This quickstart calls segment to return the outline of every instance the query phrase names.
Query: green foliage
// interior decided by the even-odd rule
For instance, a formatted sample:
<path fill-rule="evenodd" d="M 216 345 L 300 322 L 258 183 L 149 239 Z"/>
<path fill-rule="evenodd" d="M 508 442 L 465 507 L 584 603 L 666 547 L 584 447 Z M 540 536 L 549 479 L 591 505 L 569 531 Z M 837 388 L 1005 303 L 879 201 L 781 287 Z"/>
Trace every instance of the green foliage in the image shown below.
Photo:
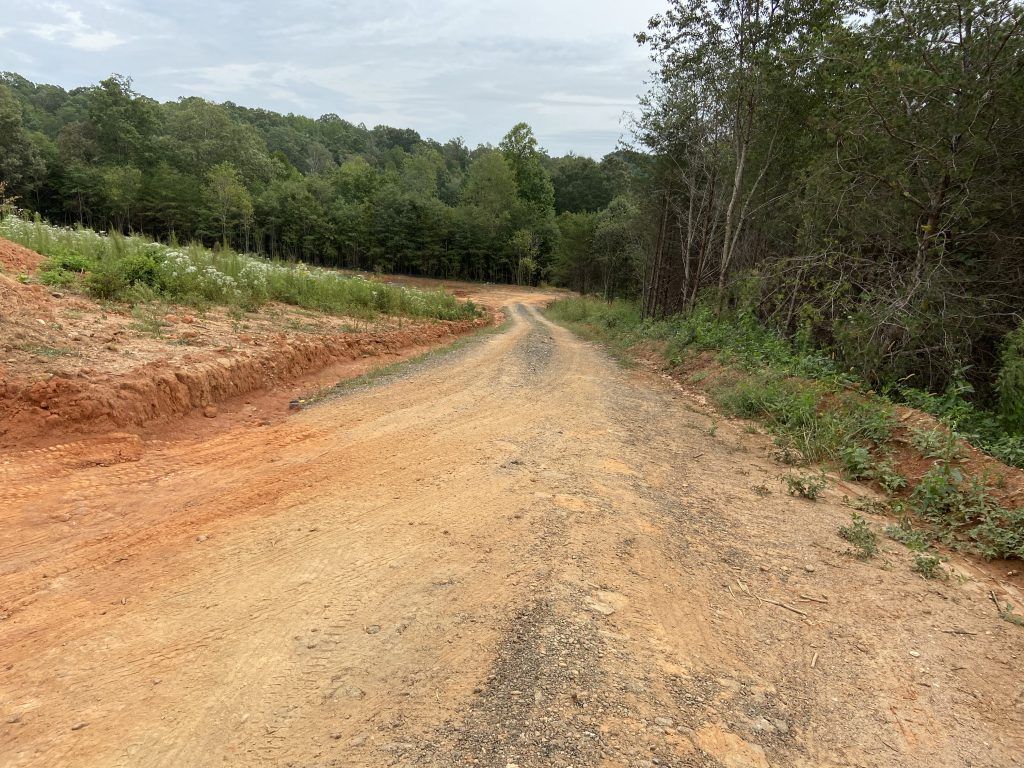
<path fill-rule="evenodd" d="M 957 533 L 964 533 L 973 543 L 976 550 L 986 558 L 1024 558 L 1024 509 L 1008 510 L 999 505 L 991 495 L 984 481 L 977 477 L 966 478 L 960 469 L 940 460 L 921 479 L 909 496 L 908 505 L 913 512 L 932 523 L 941 535 L 951 538 Z"/>
<path fill-rule="evenodd" d="M 907 479 L 900 473 L 896 469 L 891 456 L 884 459 L 876 462 L 869 475 L 870 479 L 874 480 L 889 494 L 894 494 L 907 487 Z"/>
<path fill-rule="evenodd" d="M 122 301 L 159 299 L 196 305 L 220 304 L 251 309 L 271 300 L 336 314 L 372 316 L 379 313 L 451 320 L 473 317 L 477 311 L 472 302 L 460 302 L 448 293 L 404 288 L 298 264 L 274 262 L 223 250 L 212 251 L 198 246 L 179 248 L 161 245 L 140 237 L 104 236 L 87 229 L 65 229 L 9 217 L 0 223 L 0 235 L 49 255 L 47 275 L 68 275 L 67 267 L 84 268 L 86 291 L 100 300 Z"/>
<path fill-rule="evenodd" d="M 1013 604 L 1007 602 L 1001 606 L 997 603 L 996 603 L 1000 618 L 1019 627 L 1024 627 L 1024 616 L 1015 613 Z"/>
<path fill-rule="evenodd" d="M 1006 336 L 1003 342 L 1001 353 L 1001 364 L 996 383 L 1000 416 L 1007 429 L 1017 433 L 1024 433 L 1024 323 Z"/>
<path fill-rule="evenodd" d="M 890 538 L 903 544 L 908 547 L 911 551 L 918 552 L 923 552 L 929 547 L 929 543 L 925 535 L 922 531 L 914 529 L 908 517 L 903 517 L 897 525 L 890 525 L 886 527 L 885 532 Z"/>
<path fill-rule="evenodd" d="M 873 467 L 873 460 L 870 452 L 866 447 L 855 445 L 850 445 L 841 448 L 839 456 L 844 475 L 851 480 L 857 480 L 869 478 Z"/>
<path fill-rule="evenodd" d="M 797 496 L 813 501 L 817 499 L 827 486 L 827 482 L 824 474 L 792 474 L 785 477 L 788 492 L 790 495 Z"/>
<path fill-rule="evenodd" d="M 873 531 L 865 518 L 853 512 L 850 525 L 839 527 L 838 532 L 841 537 L 855 546 L 857 559 L 868 560 L 875 556 L 878 551 L 877 534 Z"/>
<path fill-rule="evenodd" d="M 919 553 L 915 555 L 914 561 L 913 570 L 922 575 L 926 579 L 943 578 L 947 575 L 941 565 L 942 559 L 938 556 L 933 554 Z"/>

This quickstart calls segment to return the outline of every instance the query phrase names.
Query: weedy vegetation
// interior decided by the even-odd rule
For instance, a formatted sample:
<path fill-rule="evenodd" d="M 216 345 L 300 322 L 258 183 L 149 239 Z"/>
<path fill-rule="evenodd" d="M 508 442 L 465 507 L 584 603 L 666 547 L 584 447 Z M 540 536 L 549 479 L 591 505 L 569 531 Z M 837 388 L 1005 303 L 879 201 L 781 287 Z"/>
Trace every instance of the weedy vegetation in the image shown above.
<path fill-rule="evenodd" d="M 28 221 L 9 215 L 0 222 L 0 235 L 47 256 L 39 272 L 39 280 L 45 284 L 65 288 L 77 287 L 98 300 L 140 304 L 163 301 L 203 308 L 217 304 L 249 311 L 274 301 L 332 314 L 368 318 L 382 314 L 423 318 L 453 320 L 474 317 L 478 309 L 470 302 L 463 302 L 442 291 L 426 291 L 387 284 L 330 270 L 309 267 L 303 264 L 268 260 L 222 248 L 214 250 L 197 245 L 165 245 L 142 237 L 100 233 L 89 229 L 55 227 L 38 220 Z"/>
<path fill-rule="evenodd" d="M 743 310 L 717 313 L 704 303 L 686 313 L 662 319 L 643 318 L 635 303 L 619 300 L 611 302 L 585 298 L 570 298 L 552 304 L 548 315 L 614 347 L 622 355 L 640 343 L 657 342 L 670 365 L 682 366 L 700 355 L 701 384 L 724 413 L 760 423 L 773 435 L 772 458 L 790 467 L 820 462 L 835 468 L 847 479 L 874 483 L 894 499 L 885 510 L 900 517 L 914 516 L 929 528 L 922 536 L 991 558 L 1024 558 L 1024 509 L 1006 509 L 996 501 L 991 478 L 966 475 L 962 467 L 966 441 L 972 442 L 983 432 L 992 438 L 979 444 L 994 456 L 1013 462 L 1014 452 L 991 450 L 997 421 L 1003 431 L 999 443 L 1005 448 L 1024 438 L 1006 429 L 1008 423 L 966 401 L 967 388 L 958 385 L 940 396 L 892 387 L 884 394 L 871 391 L 851 373 L 840 370 L 832 358 L 804 343 L 788 339 L 761 325 L 753 315 Z M 897 464 L 892 443 L 897 428 L 896 403 L 915 405 L 937 416 L 943 426 L 933 429 L 912 428 L 907 432 L 910 445 L 934 465 L 912 486 Z M 797 472 L 785 478 L 790 494 L 815 499 L 824 487 L 823 476 Z M 717 365 L 716 376 L 709 376 L 708 357 Z M 1007 378 L 1016 375 L 1015 361 Z"/>
<path fill-rule="evenodd" d="M 855 547 L 855 554 L 858 559 L 867 560 L 875 556 L 878 551 L 878 535 L 873 531 L 865 518 L 857 513 L 853 513 L 850 524 L 846 526 L 840 526 L 838 530 L 839 535 Z"/>
<path fill-rule="evenodd" d="M 817 499 L 827 486 L 827 481 L 824 474 L 790 474 L 784 478 L 787 485 L 788 494 L 813 501 Z"/>

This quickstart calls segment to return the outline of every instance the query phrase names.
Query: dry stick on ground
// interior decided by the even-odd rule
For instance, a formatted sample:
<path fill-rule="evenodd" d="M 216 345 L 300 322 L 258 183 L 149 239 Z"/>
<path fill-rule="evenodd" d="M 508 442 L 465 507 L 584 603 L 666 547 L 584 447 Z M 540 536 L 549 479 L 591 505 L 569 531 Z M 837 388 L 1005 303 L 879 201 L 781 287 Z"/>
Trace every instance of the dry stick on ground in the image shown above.
<path fill-rule="evenodd" d="M 796 608 L 781 602 L 766 598 L 761 597 L 750 592 L 746 585 L 741 581 L 737 580 L 737 582 L 743 592 L 749 596 L 761 602 L 769 603 L 793 612 L 803 617 L 807 617 L 806 613 Z"/>
<path fill-rule="evenodd" d="M 799 597 L 802 600 L 814 602 L 824 604 L 828 604 L 828 600 L 823 598 L 818 598 L 808 595 L 801 594 Z"/>

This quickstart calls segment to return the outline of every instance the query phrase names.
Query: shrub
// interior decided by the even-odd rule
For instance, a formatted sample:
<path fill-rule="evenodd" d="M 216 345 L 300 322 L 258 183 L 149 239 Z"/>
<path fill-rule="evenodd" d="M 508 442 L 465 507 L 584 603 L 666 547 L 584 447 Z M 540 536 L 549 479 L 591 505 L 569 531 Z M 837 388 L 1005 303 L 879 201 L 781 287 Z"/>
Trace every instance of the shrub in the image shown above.
<path fill-rule="evenodd" d="M 1024 433 L 1024 323 L 1005 337 L 1001 352 L 1001 367 L 997 377 L 996 387 L 998 394 L 1000 415 L 1007 429 L 1019 433 Z"/>
<path fill-rule="evenodd" d="M 872 558 L 878 552 L 877 537 L 864 517 L 854 512 L 851 518 L 851 524 L 847 526 L 840 526 L 838 532 L 841 537 L 855 546 L 857 550 L 856 555 L 858 559 L 865 560 Z"/>
<path fill-rule="evenodd" d="M 945 572 L 941 565 L 941 559 L 937 555 L 920 553 L 915 556 L 913 569 L 927 579 L 932 579 L 945 576 Z"/>
<path fill-rule="evenodd" d="M 786 482 L 788 491 L 790 495 L 798 496 L 813 501 L 817 499 L 821 493 L 827 486 L 827 482 L 824 474 L 815 475 L 813 474 L 804 474 L 802 475 L 789 475 L 784 478 Z"/>
<path fill-rule="evenodd" d="M 850 480 L 857 480 L 869 478 L 873 467 L 873 461 L 869 450 L 863 446 L 851 445 L 840 450 L 840 460 L 844 475 Z"/>

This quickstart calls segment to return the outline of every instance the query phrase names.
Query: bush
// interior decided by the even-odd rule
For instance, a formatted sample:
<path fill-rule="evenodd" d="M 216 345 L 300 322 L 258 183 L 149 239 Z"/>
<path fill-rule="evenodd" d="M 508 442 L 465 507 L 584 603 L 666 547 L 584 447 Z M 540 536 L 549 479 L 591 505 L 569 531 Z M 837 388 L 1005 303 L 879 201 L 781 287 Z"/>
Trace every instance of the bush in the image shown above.
<path fill-rule="evenodd" d="M 1012 432 L 1024 433 L 1024 323 L 1005 337 L 1001 352 L 1001 367 L 997 377 L 996 387 L 998 394 L 1000 415 L 1006 428 Z"/>
<path fill-rule="evenodd" d="M 789 475 L 784 478 L 787 484 L 788 491 L 790 495 L 798 496 L 812 501 L 816 500 L 828 485 L 824 474 L 817 475 L 809 474 L 802 475 Z"/>
<path fill-rule="evenodd" d="M 860 560 L 867 560 L 875 556 L 878 550 L 877 536 L 870 527 L 865 518 L 857 513 L 852 513 L 851 524 L 847 526 L 840 526 L 838 532 L 841 537 L 855 546 L 857 550 L 856 555 Z"/>

